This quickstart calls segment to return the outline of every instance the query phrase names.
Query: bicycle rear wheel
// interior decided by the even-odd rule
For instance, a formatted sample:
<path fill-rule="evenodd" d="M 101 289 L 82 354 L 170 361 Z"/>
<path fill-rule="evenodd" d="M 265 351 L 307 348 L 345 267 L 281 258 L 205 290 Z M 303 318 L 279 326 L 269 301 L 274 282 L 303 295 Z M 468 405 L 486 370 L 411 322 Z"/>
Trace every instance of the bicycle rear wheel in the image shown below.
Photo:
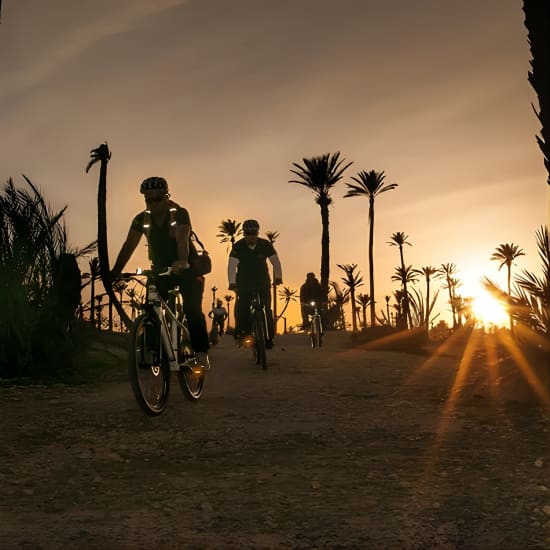
<path fill-rule="evenodd" d="M 254 313 L 253 322 L 254 344 L 253 349 L 255 360 L 257 365 L 261 365 L 263 369 L 267 369 L 266 344 L 266 337 L 267 339 L 265 319 L 262 311 L 257 309 Z"/>
<path fill-rule="evenodd" d="M 139 316 L 134 323 L 130 336 L 130 342 L 128 358 L 128 371 L 129 379 L 136 401 L 146 415 L 155 416 L 162 414 L 166 407 L 168 399 L 170 386 L 170 372 L 167 362 L 164 357 L 158 320 L 152 315 L 146 313 Z"/>
<path fill-rule="evenodd" d="M 210 343 L 213 347 L 218 344 L 219 340 L 219 336 L 217 324 L 213 322 L 212 327 L 209 334 L 209 341 Z"/>

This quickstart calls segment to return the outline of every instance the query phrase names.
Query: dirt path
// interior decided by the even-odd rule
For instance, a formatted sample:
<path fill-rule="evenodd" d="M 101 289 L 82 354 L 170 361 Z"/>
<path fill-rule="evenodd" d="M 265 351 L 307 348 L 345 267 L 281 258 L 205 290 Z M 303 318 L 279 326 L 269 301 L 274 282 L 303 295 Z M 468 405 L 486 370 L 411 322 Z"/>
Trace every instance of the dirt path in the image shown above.
<path fill-rule="evenodd" d="M 212 354 L 214 366 L 203 399 L 195 405 L 186 401 L 174 384 L 166 415 L 155 419 L 144 418 L 135 404 L 128 384 L 123 381 L 96 386 L 0 388 L 0 548 L 129 548 L 290 548 L 449 549 L 484 548 L 507 549 L 550 548 L 550 417 L 547 410 L 524 400 L 511 400 L 488 387 L 487 353 L 478 348 L 471 363 L 449 353 L 433 360 L 424 356 L 349 348 L 343 335 L 328 333 L 325 349 L 309 349 L 302 335 L 280 337 L 269 356 L 270 367 L 265 373 L 253 365 L 250 351 L 237 349 L 226 336 Z"/>

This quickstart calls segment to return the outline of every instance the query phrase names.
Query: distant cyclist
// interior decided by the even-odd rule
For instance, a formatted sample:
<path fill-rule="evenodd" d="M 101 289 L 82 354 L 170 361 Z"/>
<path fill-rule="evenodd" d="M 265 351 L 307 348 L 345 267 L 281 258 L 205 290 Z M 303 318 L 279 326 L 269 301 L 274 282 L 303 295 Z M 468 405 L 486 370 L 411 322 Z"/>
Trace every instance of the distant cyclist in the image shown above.
<path fill-rule="evenodd" d="M 225 321 L 228 316 L 227 310 L 223 306 L 222 300 L 218 299 L 214 308 L 209 312 L 209 316 L 212 320 L 212 321 L 217 327 L 218 333 L 221 337 L 224 332 Z"/>
<path fill-rule="evenodd" d="M 244 237 L 234 244 L 230 253 L 228 263 L 228 271 L 229 289 L 236 292 L 237 298 L 235 307 L 236 327 L 235 338 L 240 338 L 251 333 L 251 321 L 249 311 L 251 301 L 257 289 L 265 306 L 268 326 L 268 340 L 265 347 L 271 348 L 273 344 L 274 329 L 273 314 L 271 308 L 271 283 L 266 259 L 272 263 L 274 284 L 278 285 L 282 283 L 282 270 L 280 261 L 272 243 L 268 240 L 259 237 L 259 223 L 255 220 L 250 219 L 243 222 L 243 229 Z"/>
<path fill-rule="evenodd" d="M 310 305 L 311 301 L 316 302 L 319 312 L 323 301 L 323 291 L 320 283 L 313 272 L 309 272 L 306 276 L 306 280 L 300 288 L 300 300 L 301 304 L 302 326 L 303 330 L 307 330 L 310 324 L 309 317 L 314 312 L 314 308 Z"/>
<path fill-rule="evenodd" d="M 178 284 L 183 297 L 183 308 L 186 315 L 191 339 L 191 343 L 196 353 L 198 362 L 206 368 L 211 368 L 208 356 L 209 342 L 205 319 L 202 309 L 202 300 L 204 285 L 204 277 L 196 273 L 190 268 L 189 261 L 197 252 L 191 240 L 191 223 L 188 211 L 171 200 L 166 180 L 161 177 L 150 177 L 141 182 L 140 191 L 144 196 L 146 209 L 134 217 L 125 241 L 121 248 L 112 271 L 113 278 L 118 278 L 138 245 L 143 234 L 146 235 L 151 263 L 154 269 L 172 268 L 174 274 L 158 279 L 157 284 L 163 299 L 167 299 L 169 290 Z"/>

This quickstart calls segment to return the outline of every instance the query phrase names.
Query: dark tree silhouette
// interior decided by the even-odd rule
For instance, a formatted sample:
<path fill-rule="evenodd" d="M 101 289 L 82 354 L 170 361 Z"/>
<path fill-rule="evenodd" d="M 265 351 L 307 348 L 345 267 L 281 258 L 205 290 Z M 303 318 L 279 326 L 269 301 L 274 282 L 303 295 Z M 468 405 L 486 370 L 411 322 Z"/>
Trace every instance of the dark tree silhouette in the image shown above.
<path fill-rule="evenodd" d="M 353 333 L 357 331 L 356 299 L 355 292 L 358 287 L 363 285 L 363 280 L 359 273 L 356 273 L 357 264 L 337 264 L 337 267 L 344 271 L 346 277 L 341 277 L 349 292 L 352 310 L 352 327 Z"/>
<path fill-rule="evenodd" d="M 375 307 L 374 272 L 374 256 L 373 252 L 374 238 L 374 208 L 375 198 L 382 193 L 396 188 L 399 184 L 384 184 L 385 177 L 384 172 L 378 172 L 372 170 L 368 172 L 362 171 L 351 179 L 357 184 L 351 184 L 347 183 L 348 191 L 343 197 L 366 196 L 369 200 L 369 214 L 368 218 L 369 222 L 369 272 L 370 294 L 371 298 L 370 307 L 371 327 L 375 327 L 376 319 Z"/>
<path fill-rule="evenodd" d="M 405 270 L 405 266 L 403 248 L 404 245 L 413 246 L 408 240 L 408 236 L 403 232 L 396 232 L 390 237 L 390 241 L 387 243 L 391 246 L 397 246 L 399 249 L 401 266 L 402 270 Z M 407 287 L 407 281 L 404 279 L 403 284 L 404 301 L 403 306 L 404 315 L 401 321 L 405 324 L 405 328 L 411 327 L 411 317 L 409 301 L 409 295 Z"/>
<path fill-rule="evenodd" d="M 100 162 L 100 168 L 97 203 L 98 207 L 98 250 L 100 273 L 101 278 L 105 291 L 115 307 L 122 321 L 129 330 L 132 326 L 132 322 L 116 295 L 113 287 L 109 264 L 107 237 L 106 196 L 107 180 L 107 165 L 111 157 L 111 155 L 106 142 L 90 152 L 91 159 L 86 168 L 86 174 L 95 163 Z"/>
<path fill-rule="evenodd" d="M 548 175 L 547 182 L 550 186 L 550 2 L 546 0 L 524 0 L 523 9 L 525 16 L 524 22 L 528 32 L 528 37 L 532 58 L 530 63 L 531 69 L 528 74 L 529 81 L 538 97 L 539 111 L 534 110 L 541 124 L 541 136 L 536 136 L 537 142 L 543 154 L 544 162 Z"/>
<path fill-rule="evenodd" d="M 344 164 L 345 160 L 340 157 L 340 152 L 309 158 L 303 158 L 303 165 L 293 163 L 295 169 L 289 170 L 298 176 L 298 180 L 289 180 L 289 183 L 296 183 L 305 186 L 314 193 L 316 203 L 320 206 L 322 224 L 320 281 L 323 292 L 325 304 L 328 300 L 330 268 L 329 209 L 329 205 L 333 202 L 329 192 L 342 177 L 344 172 L 353 162 Z"/>
<path fill-rule="evenodd" d="M 511 296 L 512 264 L 517 257 L 525 255 L 524 251 L 518 247 L 519 246 L 512 243 L 500 244 L 491 256 L 491 260 L 498 261 L 499 263 L 499 270 L 505 265 L 507 269 L 507 286 L 508 296 Z M 513 317 L 511 312 L 509 312 L 509 322 L 510 330 L 513 334 L 514 327 L 513 322 Z"/>

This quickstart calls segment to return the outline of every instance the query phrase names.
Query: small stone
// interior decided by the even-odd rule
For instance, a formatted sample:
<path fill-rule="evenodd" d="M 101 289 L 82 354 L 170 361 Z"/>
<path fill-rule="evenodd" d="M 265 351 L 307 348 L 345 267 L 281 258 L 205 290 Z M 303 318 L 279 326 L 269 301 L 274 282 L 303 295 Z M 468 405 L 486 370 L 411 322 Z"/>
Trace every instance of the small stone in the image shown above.
<path fill-rule="evenodd" d="M 534 464 L 537 468 L 541 468 L 543 465 L 544 461 L 543 461 L 542 457 L 539 457 L 534 463 Z"/>

